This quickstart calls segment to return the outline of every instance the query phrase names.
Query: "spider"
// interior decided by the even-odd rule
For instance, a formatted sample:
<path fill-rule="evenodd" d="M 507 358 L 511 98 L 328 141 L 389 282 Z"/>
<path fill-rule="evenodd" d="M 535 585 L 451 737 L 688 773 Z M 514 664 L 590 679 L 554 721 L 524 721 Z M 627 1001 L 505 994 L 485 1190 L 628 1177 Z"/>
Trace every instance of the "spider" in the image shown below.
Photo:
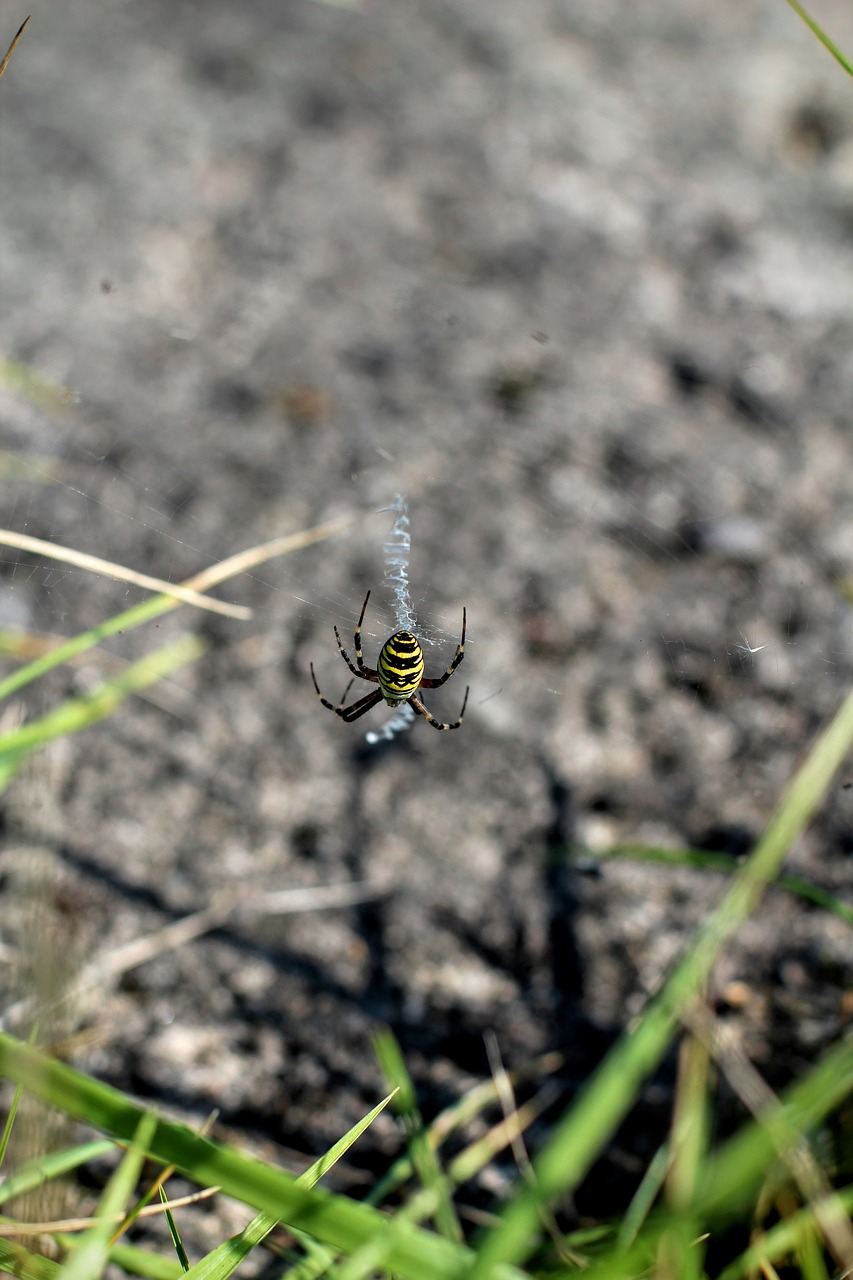
<path fill-rule="evenodd" d="M 456 730 L 462 723 L 469 692 L 467 686 L 459 717 L 455 722 L 447 723 L 437 720 L 427 709 L 415 692 L 421 688 L 438 688 L 449 679 L 463 659 L 466 633 L 466 610 L 463 609 L 462 636 L 451 664 L 440 678 L 424 678 L 424 657 L 418 639 L 408 630 L 398 631 L 387 640 L 381 649 L 376 670 L 367 667 L 364 662 L 361 645 L 361 629 L 370 594 L 368 590 L 354 635 L 354 647 L 357 666 L 352 663 L 341 642 L 337 627 L 334 628 L 339 651 L 353 675 L 337 707 L 320 693 L 312 662 L 310 670 L 316 693 L 323 706 L 333 711 L 347 723 L 354 722 L 384 699 L 389 706 L 396 707 L 408 702 L 414 711 L 421 715 L 438 731 Z M 343 706 L 356 676 L 380 686 L 348 707 Z"/>

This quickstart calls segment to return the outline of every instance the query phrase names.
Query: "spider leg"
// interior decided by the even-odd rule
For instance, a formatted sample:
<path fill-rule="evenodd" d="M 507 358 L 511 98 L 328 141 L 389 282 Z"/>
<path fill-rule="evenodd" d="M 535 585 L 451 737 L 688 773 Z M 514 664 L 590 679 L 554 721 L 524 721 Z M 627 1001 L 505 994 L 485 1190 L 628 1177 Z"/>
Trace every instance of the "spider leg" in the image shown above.
<path fill-rule="evenodd" d="M 354 647 L 357 665 L 360 671 L 363 675 L 367 670 L 363 660 L 361 644 L 361 631 L 366 609 L 370 596 L 370 590 L 368 590 L 364 601 L 359 619 L 354 636 Z M 374 673 L 374 678 L 378 679 Z"/>
<path fill-rule="evenodd" d="M 466 687 L 465 695 L 461 711 L 457 720 L 451 723 L 441 722 L 434 717 L 414 693 L 409 699 L 409 703 L 415 711 L 424 717 L 436 730 L 445 731 L 458 729 L 462 723 L 470 689 Z"/>
<path fill-rule="evenodd" d="M 342 644 L 340 636 L 337 628 L 335 625 L 334 630 L 339 651 L 353 675 L 358 676 L 361 674 L 358 668 L 354 666 Z"/>
<path fill-rule="evenodd" d="M 364 664 L 362 659 L 359 667 L 354 666 L 342 644 L 337 627 L 334 627 L 335 635 L 340 653 L 353 675 L 375 683 L 378 682 L 378 674 Z M 362 654 L 360 652 L 356 655 L 360 658 Z"/>
<path fill-rule="evenodd" d="M 377 689 L 372 691 L 346 709 L 335 708 L 336 712 L 346 723 L 352 723 L 382 701 L 383 697 L 381 690 Z"/>
<path fill-rule="evenodd" d="M 317 682 L 312 662 L 310 665 L 311 674 L 315 690 L 323 706 L 339 714 L 344 705 L 349 690 L 354 682 L 353 678 L 350 680 L 338 705 L 337 706 L 329 701 L 322 695 Z"/>
<path fill-rule="evenodd" d="M 354 682 L 354 678 L 350 680 L 338 705 L 332 703 L 323 696 L 319 688 L 313 666 L 311 663 L 311 673 L 316 693 L 323 706 L 332 711 L 348 723 L 358 719 L 380 701 L 383 695 L 379 689 L 372 691 L 349 707 L 345 707 L 346 698 Z"/>
<path fill-rule="evenodd" d="M 467 611 L 463 607 L 463 622 L 461 639 L 451 664 L 441 677 L 429 679 L 423 678 L 419 687 L 426 688 L 437 688 L 444 684 L 450 677 L 464 658 L 464 653 L 466 633 Z"/>
<path fill-rule="evenodd" d="M 359 676 L 372 682 L 378 682 L 378 674 L 365 665 L 361 645 L 361 630 L 366 609 L 370 596 L 370 591 L 368 591 L 364 601 L 354 637 L 354 644 L 357 666 L 353 664 L 347 652 L 344 648 L 337 627 L 333 627 L 335 634 L 339 652 L 354 676 Z"/>

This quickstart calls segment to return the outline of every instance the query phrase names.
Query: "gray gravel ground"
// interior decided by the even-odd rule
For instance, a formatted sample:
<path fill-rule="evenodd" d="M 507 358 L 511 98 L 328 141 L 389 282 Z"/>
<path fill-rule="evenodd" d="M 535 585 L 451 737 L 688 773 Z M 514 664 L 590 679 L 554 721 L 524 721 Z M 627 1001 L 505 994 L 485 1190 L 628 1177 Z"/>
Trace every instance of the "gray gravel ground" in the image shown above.
<path fill-rule="evenodd" d="M 836 585 L 853 567 L 850 481 L 853 311 L 853 87 L 780 0 L 723 5 L 607 0 L 368 0 L 353 10 L 305 1 L 32 0 L 33 19 L 0 87 L 0 354 L 76 390 L 73 410 L 50 414 L 0 386 L 0 445 L 60 460 L 59 485 L 7 481 L 2 524 L 178 580 L 239 548 L 343 514 L 356 518 L 345 535 L 246 575 L 222 592 L 256 609 L 248 625 L 180 611 L 109 646 L 126 659 L 191 625 L 211 640 L 210 652 L 160 693 L 44 755 L 6 798 L 4 940 L 11 956 L 28 945 L 28 896 L 51 885 L 52 934 L 72 971 L 100 952 L 242 892 L 370 880 L 378 896 L 358 907 L 237 922 L 135 969 L 76 1012 L 77 1064 L 193 1119 L 219 1107 L 222 1127 L 300 1166 L 371 1106 L 382 1088 L 369 1037 L 384 1022 L 398 1034 L 430 1114 L 488 1072 L 482 1033 L 493 1028 L 510 1066 L 554 1047 L 568 1055 L 561 1085 L 569 1094 L 659 981 L 722 888 L 718 876 L 624 862 L 567 867 L 566 847 L 634 840 L 744 852 L 756 836 L 798 757 L 846 690 L 853 667 L 853 618 Z M 839 1032 L 853 946 L 842 921 L 775 891 L 726 955 L 713 994 L 774 1086 L 785 1082 Z M 350 637 L 366 589 L 374 591 L 364 637 L 368 663 L 395 625 L 381 559 L 390 516 L 372 514 L 405 492 L 413 522 L 412 584 L 431 671 L 447 665 L 467 605 L 470 642 L 462 669 L 428 705 L 452 719 L 468 681 L 472 695 L 461 731 L 437 736 L 423 722 L 388 747 L 366 747 L 362 727 L 340 724 L 316 703 L 306 669 L 312 659 L 328 697 L 345 684 L 331 624 Z M 70 635 L 140 598 L 122 585 L 5 552 L 0 617 Z M 842 776 L 825 812 L 791 857 L 797 871 L 842 893 L 848 889 L 853 797 Z M 370 1134 L 340 1185 L 358 1191 L 357 1166 L 379 1167 L 399 1142 L 390 1119 Z M 91 683 L 105 656 L 26 695 L 27 714 Z M 637 1169 L 657 1139 L 652 1100 L 612 1166 Z M 853 51 L 850 6 L 827 0 L 814 10 L 843 46 Z M 25 15 L 4 4 L 2 44 Z M 611 1211 L 591 1180 L 586 1212 Z"/>

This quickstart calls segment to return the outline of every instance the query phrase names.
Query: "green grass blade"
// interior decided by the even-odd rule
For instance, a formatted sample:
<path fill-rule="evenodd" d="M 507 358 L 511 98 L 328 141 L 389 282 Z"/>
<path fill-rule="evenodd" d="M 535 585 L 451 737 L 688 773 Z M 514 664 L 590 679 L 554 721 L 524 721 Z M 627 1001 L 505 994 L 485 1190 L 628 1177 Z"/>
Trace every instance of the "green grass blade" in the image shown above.
<path fill-rule="evenodd" d="M 59 1280 L 61 1269 L 58 1264 L 40 1255 L 31 1252 L 21 1245 L 6 1239 L 0 1239 L 0 1268 L 6 1273 L 21 1280 Z"/>
<path fill-rule="evenodd" d="M 437 1206 L 435 1224 L 440 1233 L 450 1240 L 462 1241 L 463 1235 L 451 1196 L 449 1183 L 439 1162 L 437 1151 L 430 1142 L 417 1104 L 414 1086 L 405 1064 L 400 1046 L 390 1030 L 378 1032 L 374 1039 L 375 1051 L 388 1085 L 397 1091 L 396 1108 L 403 1121 L 408 1138 L 412 1161 L 423 1188 L 431 1188 L 436 1192 Z"/>
<path fill-rule="evenodd" d="M 115 1229 L 115 1218 L 122 1212 L 136 1185 L 158 1119 L 151 1113 L 142 1113 L 127 1152 L 107 1184 L 97 1210 L 98 1223 L 84 1234 L 63 1271 L 63 1280 L 94 1280 L 102 1274 L 108 1262 L 111 1238 Z"/>
<path fill-rule="evenodd" d="M 623 1250 L 629 1247 L 638 1236 L 663 1186 L 670 1160 L 670 1148 L 668 1143 L 660 1147 L 650 1162 L 631 1201 L 619 1227 L 616 1239 L 618 1248 Z"/>
<path fill-rule="evenodd" d="M 184 1273 L 190 1272 L 190 1264 L 185 1250 L 171 1209 L 165 1207 L 165 1217 L 180 1267 Z M 168 1206 L 168 1198 L 163 1187 L 159 1186 L 159 1193 L 161 1202 L 164 1206 Z"/>
<path fill-rule="evenodd" d="M 483 1280 L 497 1263 L 518 1262 L 526 1257 L 536 1239 L 540 1203 L 551 1203 L 560 1194 L 576 1189 L 597 1155 L 631 1107 L 642 1084 L 659 1063 L 676 1030 L 681 1013 L 704 986 L 722 946 L 756 906 L 766 886 L 776 876 L 791 845 L 813 815 L 836 772 L 853 746 L 853 695 L 851 691 L 796 773 L 755 849 L 736 876 L 721 903 L 698 934 L 690 950 L 634 1028 L 624 1033 L 577 1101 L 568 1109 L 535 1163 L 536 1187 L 522 1189 L 500 1223 L 484 1240 L 471 1274 L 471 1280 Z"/>
<path fill-rule="evenodd" d="M 853 1041 L 848 1040 L 836 1045 L 809 1074 L 786 1092 L 783 1105 L 761 1116 L 760 1122 L 752 1123 L 725 1143 L 721 1150 L 708 1160 L 698 1199 L 702 1212 L 719 1220 L 736 1216 L 750 1200 L 769 1164 L 775 1160 L 778 1150 L 788 1148 L 805 1132 L 813 1129 L 853 1094 Z"/>
<path fill-rule="evenodd" d="M 77 1168 L 88 1161 L 110 1153 L 115 1150 L 115 1144 L 109 1140 L 100 1139 L 81 1144 L 66 1150 L 41 1156 L 29 1161 L 0 1184 L 0 1205 L 19 1196 L 28 1194 L 40 1186 Z"/>
<path fill-rule="evenodd" d="M 113 617 L 60 645 L 20 668 L 0 682 L 0 700 L 8 697 L 35 680 L 101 643 L 112 636 L 129 630 L 159 616 L 180 603 L 168 596 L 156 596 Z"/>
<path fill-rule="evenodd" d="M 143 1277 L 147 1280 L 181 1280 L 185 1273 L 176 1259 L 145 1250 L 121 1241 L 112 1245 L 109 1252 L 109 1259 L 129 1274 Z"/>
<path fill-rule="evenodd" d="M 393 1090 L 362 1118 L 325 1153 L 297 1178 L 297 1185 L 311 1188 L 338 1162 L 388 1105 L 395 1095 Z"/>
<path fill-rule="evenodd" d="M 51 415 L 56 415 L 69 408 L 74 399 L 73 392 L 48 378 L 29 365 L 8 359 L 0 359 L 0 387 L 14 395 L 27 401 Z M 0 69 L 0 76 L 14 48 L 14 42 Z M 27 23 L 25 22 L 14 39 L 16 43 Z"/>
<path fill-rule="evenodd" d="M 798 0 L 787 0 L 789 6 L 809 28 L 831 55 L 848 74 L 853 76 L 853 65 L 816 22 L 798 2 Z"/>
<path fill-rule="evenodd" d="M 814 1206 L 807 1205 L 769 1228 L 758 1237 L 740 1257 L 730 1264 L 720 1273 L 719 1280 L 742 1280 L 761 1273 L 759 1269 L 766 1264 L 778 1263 L 791 1254 L 797 1249 L 805 1233 L 813 1230 L 817 1223 Z M 838 1191 L 835 1197 L 842 1210 L 849 1216 L 853 1213 L 853 1187 L 849 1186 Z M 765 1267 L 765 1274 L 770 1274 Z"/>
<path fill-rule="evenodd" d="M 156 595 L 105 621 L 89 631 L 66 642 L 0 681 L 0 701 L 48 672 L 80 655 L 113 635 L 137 627 L 183 605 L 183 601 L 173 596 Z M 203 571 L 181 585 L 196 591 L 207 591 L 213 586 L 271 559 L 294 552 L 336 535 L 349 521 L 334 520 L 309 530 L 275 539 L 245 552 L 237 554 Z"/>
<path fill-rule="evenodd" d="M 247 1256 L 280 1222 L 280 1217 L 266 1213 L 259 1213 L 240 1233 L 223 1242 L 191 1268 L 187 1273 L 191 1280 L 226 1280 Z M 338 1161 L 384 1109 L 394 1094 L 389 1094 L 355 1125 L 327 1152 L 310 1166 L 296 1181 L 297 1185 L 311 1188 Z M 334 1261 L 335 1253 L 319 1245 L 312 1249 L 312 1265 L 317 1266 L 317 1275 Z"/>
<path fill-rule="evenodd" d="M 319 1188 L 306 1189 L 281 1170 L 200 1137 L 182 1125 L 159 1118 L 149 1146 L 150 1156 L 164 1164 L 171 1164 L 202 1186 L 219 1185 L 226 1194 L 267 1213 L 344 1252 L 351 1252 L 383 1229 L 388 1220 L 372 1208 Z M 143 1112 L 118 1091 L 85 1076 L 66 1065 L 43 1057 L 9 1035 L 0 1034 L 0 1075 L 15 1082 L 24 1081 L 28 1092 L 125 1143 L 131 1141 Z M 396 1243 L 388 1259 L 388 1268 L 412 1280 L 449 1280 L 466 1275 L 474 1259 L 470 1250 L 424 1231 L 410 1227 Z M 492 1274 L 496 1280 L 515 1274 L 498 1267 Z"/>
<path fill-rule="evenodd" d="M 177 668 L 197 658 L 204 650 L 203 642 L 197 637 L 188 634 L 130 665 L 118 676 L 104 682 L 88 695 L 68 700 L 39 719 L 0 736 L 0 783 L 5 781 L 4 770 L 16 770 L 28 755 L 54 739 L 81 730 L 114 713 L 127 697 L 173 673 Z"/>
<path fill-rule="evenodd" d="M 573 847 L 568 850 L 569 860 L 576 861 L 580 858 L 592 858 L 595 862 L 623 859 L 668 866 L 688 867 L 731 874 L 741 865 L 741 860 L 729 854 L 708 850 L 626 843 L 612 846 L 600 852 L 583 847 Z M 796 875 L 782 874 L 774 881 L 777 886 L 839 916 L 853 927 L 853 907 L 828 890 Z"/>

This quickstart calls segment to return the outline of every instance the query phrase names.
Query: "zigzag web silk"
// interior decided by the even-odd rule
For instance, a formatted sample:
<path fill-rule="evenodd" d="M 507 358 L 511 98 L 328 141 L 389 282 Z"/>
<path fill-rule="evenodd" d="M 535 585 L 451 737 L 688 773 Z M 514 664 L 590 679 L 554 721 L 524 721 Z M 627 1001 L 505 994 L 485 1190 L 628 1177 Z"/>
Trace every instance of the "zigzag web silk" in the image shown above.
<path fill-rule="evenodd" d="M 416 633 L 416 623 L 414 607 L 409 592 L 408 570 L 411 548 L 410 522 L 406 496 L 399 493 L 389 506 L 381 510 L 395 513 L 395 520 L 383 544 L 383 551 L 386 579 L 393 591 L 397 630 L 406 630 Z M 392 718 L 377 731 L 368 731 L 365 735 L 365 741 L 371 745 L 390 740 L 396 735 L 411 727 L 417 717 L 407 701 L 395 713 Z"/>

